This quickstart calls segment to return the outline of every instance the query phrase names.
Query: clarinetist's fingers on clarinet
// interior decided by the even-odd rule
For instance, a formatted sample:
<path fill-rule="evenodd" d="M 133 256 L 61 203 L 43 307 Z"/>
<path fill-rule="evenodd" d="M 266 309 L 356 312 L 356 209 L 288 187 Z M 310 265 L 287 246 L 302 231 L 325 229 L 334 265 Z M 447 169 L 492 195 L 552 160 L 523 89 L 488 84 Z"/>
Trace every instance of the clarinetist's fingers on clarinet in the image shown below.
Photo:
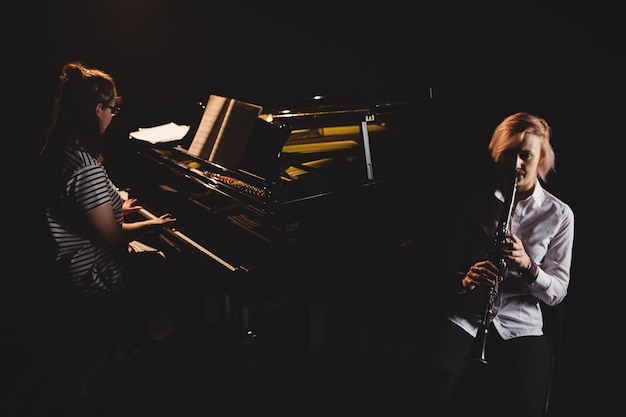
<path fill-rule="evenodd" d="M 523 269 L 528 267 L 529 257 L 525 250 L 523 243 L 515 234 L 511 233 L 507 233 L 506 237 L 507 241 L 502 250 L 505 257 L 508 265 L 512 268 Z"/>
<path fill-rule="evenodd" d="M 480 285 L 494 286 L 498 277 L 498 269 L 491 261 L 479 261 L 469 268 L 463 280 L 463 284 L 466 289 L 471 290 Z"/>

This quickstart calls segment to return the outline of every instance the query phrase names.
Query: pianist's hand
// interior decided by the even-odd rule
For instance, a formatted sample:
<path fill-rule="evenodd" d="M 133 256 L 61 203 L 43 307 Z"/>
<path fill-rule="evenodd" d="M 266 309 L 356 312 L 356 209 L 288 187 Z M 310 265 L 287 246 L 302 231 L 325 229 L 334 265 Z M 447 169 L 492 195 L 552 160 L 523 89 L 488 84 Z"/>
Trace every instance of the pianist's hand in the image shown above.
<path fill-rule="evenodd" d="M 172 217 L 170 213 L 166 213 L 162 215 L 145 221 L 147 224 L 157 226 L 161 226 L 167 223 L 173 222 L 176 221 L 176 218 Z"/>
<path fill-rule="evenodd" d="M 133 222 L 122 222 L 122 229 L 124 230 L 126 239 L 129 241 L 135 240 L 144 233 L 158 232 L 165 224 L 176 221 L 176 218 L 172 217 L 170 213 L 166 213 L 160 216 L 152 216 L 145 220 Z"/>
<path fill-rule="evenodd" d="M 122 209 L 124 217 L 125 216 L 129 215 L 131 213 L 136 212 L 142 209 L 142 205 L 136 205 L 137 199 L 135 198 L 129 198 L 123 202 Z"/>

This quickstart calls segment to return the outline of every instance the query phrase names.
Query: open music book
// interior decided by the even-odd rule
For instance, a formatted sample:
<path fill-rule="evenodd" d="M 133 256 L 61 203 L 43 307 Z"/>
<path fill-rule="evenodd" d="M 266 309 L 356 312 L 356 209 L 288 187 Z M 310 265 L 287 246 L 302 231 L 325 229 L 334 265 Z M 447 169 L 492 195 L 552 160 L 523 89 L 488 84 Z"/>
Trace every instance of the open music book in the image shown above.
<path fill-rule="evenodd" d="M 237 169 L 243 157 L 250 137 L 256 122 L 262 110 L 262 106 L 216 95 L 210 95 L 197 131 L 187 152 L 194 156 L 225 167 Z"/>

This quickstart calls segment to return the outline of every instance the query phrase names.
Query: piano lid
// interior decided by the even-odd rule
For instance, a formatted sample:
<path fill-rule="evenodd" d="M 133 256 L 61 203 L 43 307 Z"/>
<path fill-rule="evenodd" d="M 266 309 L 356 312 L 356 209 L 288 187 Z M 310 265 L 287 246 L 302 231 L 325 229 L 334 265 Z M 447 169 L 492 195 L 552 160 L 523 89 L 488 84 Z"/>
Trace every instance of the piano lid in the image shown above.
<path fill-rule="evenodd" d="M 344 96 L 340 95 L 317 95 L 302 98 L 281 100 L 264 105 L 260 118 L 270 121 L 279 121 L 295 129 L 301 127 L 318 127 L 359 123 L 367 117 L 372 118 L 384 117 L 388 120 L 397 119 L 406 116 L 411 112 L 415 116 L 423 116 L 425 107 L 431 104 L 433 99 L 432 88 L 413 93 L 357 95 Z"/>
<path fill-rule="evenodd" d="M 190 133 L 179 145 L 170 148 L 156 147 L 147 152 L 149 156 L 181 175 L 233 197 L 238 201 L 265 213 L 272 213 L 277 205 L 283 206 L 290 203 L 373 184 L 393 178 L 399 158 L 408 141 L 415 139 L 417 124 L 430 123 L 427 108 L 430 104 L 430 96 L 413 96 L 386 100 L 354 101 L 332 100 L 322 97 L 308 101 L 286 102 L 263 108 L 247 141 L 245 151 L 238 166 L 222 166 L 190 154 L 189 149 L 194 133 Z"/>

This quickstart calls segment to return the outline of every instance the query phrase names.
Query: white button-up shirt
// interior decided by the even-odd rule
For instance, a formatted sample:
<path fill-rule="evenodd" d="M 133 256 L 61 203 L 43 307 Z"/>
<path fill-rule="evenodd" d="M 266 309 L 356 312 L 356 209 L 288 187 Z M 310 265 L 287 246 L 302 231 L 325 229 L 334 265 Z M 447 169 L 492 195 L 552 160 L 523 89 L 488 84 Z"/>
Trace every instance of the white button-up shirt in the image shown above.
<path fill-rule="evenodd" d="M 509 269 L 499 287 L 499 291 L 494 304 L 495 315 L 493 322 L 499 334 L 505 339 L 510 339 L 515 337 L 542 334 L 543 320 L 539 300 L 551 306 L 559 304 L 566 296 L 569 283 L 574 239 L 574 215 L 571 208 L 542 187 L 538 180 L 533 194 L 524 200 L 517 203 L 511 217 L 510 230 L 522 240 L 526 253 L 539 265 L 539 273 L 536 280 L 529 285 L 515 268 Z M 457 293 L 463 293 L 461 282 L 470 266 L 476 262 L 485 259 L 493 239 L 502 209 L 504 198 L 500 191 L 495 191 L 492 198 L 484 198 L 485 194 L 477 195 L 478 200 L 463 205 L 464 215 L 462 220 L 466 235 L 460 236 L 467 241 L 454 243 L 449 247 L 455 251 L 452 265 L 456 268 L 449 277 Z M 477 334 L 479 314 L 462 310 L 450 311 L 449 319 L 474 336 Z M 460 234 L 455 234 L 457 241 Z"/>

